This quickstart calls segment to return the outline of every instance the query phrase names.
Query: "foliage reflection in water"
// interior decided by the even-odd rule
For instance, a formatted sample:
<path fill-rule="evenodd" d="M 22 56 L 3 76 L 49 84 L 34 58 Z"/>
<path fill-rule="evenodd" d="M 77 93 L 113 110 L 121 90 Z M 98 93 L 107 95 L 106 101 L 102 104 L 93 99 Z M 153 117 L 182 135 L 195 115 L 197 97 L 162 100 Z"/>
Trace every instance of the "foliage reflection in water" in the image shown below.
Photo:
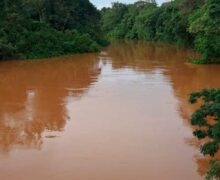
<path fill-rule="evenodd" d="M 68 57 L 55 58 L 47 61 L 17 61 L 1 62 L 0 69 L 0 154 L 0 179 L 10 180 L 19 178 L 23 180 L 36 179 L 80 179 L 85 180 L 89 179 L 122 180 L 168 179 L 191 180 L 202 179 L 207 168 L 207 160 L 202 158 L 199 152 L 199 143 L 192 135 L 192 128 L 188 120 L 194 109 L 187 101 L 190 93 L 205 88 L 220 87 L 219 77 L 220 73 L 220 66 L 213 65 L 203 66 L 196 66 L 185 63 L 191 52 L 168 45 L 139 42 L 122 42 L 118 41 L 113 43 L 100 54 L 91 54 Z"/>

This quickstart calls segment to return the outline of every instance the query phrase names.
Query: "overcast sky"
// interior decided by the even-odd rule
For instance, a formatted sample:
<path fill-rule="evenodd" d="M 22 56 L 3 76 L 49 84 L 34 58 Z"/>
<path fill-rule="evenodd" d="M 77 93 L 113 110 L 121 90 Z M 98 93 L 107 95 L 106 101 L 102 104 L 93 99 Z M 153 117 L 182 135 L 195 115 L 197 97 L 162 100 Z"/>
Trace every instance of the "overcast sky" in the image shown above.
<path fill-rule="evenodd" d="M 111 3 L 114 2 L 130 3 L 133 3 L 137 1 L 138 0 L 90 0 L 90 2 L 92 2 L 96 7 L 100 9 L 100 8 L 104 7 L 108 7 L 111 6 Z M 159 5 L 164 2 L 169 1 L 167 0 L 156 0 L 156 1 Z"/>

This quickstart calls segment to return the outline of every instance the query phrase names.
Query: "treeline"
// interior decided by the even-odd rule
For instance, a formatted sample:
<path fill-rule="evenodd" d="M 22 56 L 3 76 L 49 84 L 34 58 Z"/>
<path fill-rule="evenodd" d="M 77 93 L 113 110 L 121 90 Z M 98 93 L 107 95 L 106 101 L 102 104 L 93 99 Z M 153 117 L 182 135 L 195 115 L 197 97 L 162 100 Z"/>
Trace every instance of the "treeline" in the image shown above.
<path fill-rule="evenodd" d="M 100 20 L 101 19 L 100 12 L 87 0 L 0 0 L 0 59 L 25 58 L 39 58 L 75 53 L 91 52 L 98 51 L 105 42 L 101 31 Z"/>
<path fill-rule="evenodd" d="M 165 3 L 158 7 L 155 0 L 146 0 L 144 1 L 139 1 L 133 4 L 128 5 L 120 3 L 114 3 L 111 8 L 103 8 L 101 12 L 102 16 L 102 27 L 104 32 L 107 33 L 109 38 L 126 39 L 138 39 L 150 41 L 159 41 L 173 43 L 194 49 L 200 52 L 200 57 L 195 61 L 198 63 L 211 63 L 219 61 L 220 53 L 220 0 L 175 0 L 171 2 Z"/>

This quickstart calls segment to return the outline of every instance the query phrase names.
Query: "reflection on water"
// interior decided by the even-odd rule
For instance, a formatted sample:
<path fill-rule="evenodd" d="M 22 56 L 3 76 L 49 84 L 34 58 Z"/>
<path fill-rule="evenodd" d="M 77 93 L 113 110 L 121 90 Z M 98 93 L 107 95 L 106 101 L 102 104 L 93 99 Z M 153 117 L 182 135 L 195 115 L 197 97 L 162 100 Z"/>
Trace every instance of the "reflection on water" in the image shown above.
<path fill-rule="evenodd" d="M 220 66 L 215 65 L 205 66 L 196 66 L 185 63 L 187 59 L 192 53 L 185 50 L 166 45 L 141 42 L 113 42 L 110 46 L 98 55 L 93 54 L 81 55 L 63 58 L 56 58 L 46 61 L 12 61 L 0 63 L 0 180 L 12 180 L 16 179 L 29 180 L 41 179 L 50 180 L 67 179 L 88 180 L 92 179 L 99 180 L 144 180 L 148 179 L 155 180 L 161 179 L 168 180 L 174 179 L 183 180 L 191 180 L 202 179 L 207 168 L 208 158 L 203 158 L 199 152 L 199 142 L 192 137 L 192 128 L 187 120 L 194 109 L 187 101 L 189 93 L 199 90 L 205 87 L 220 87 L 219 77 L 220 73 Z"/>
<path fill-rule="evenodd" d="M 8 152 L 13 148 L 23 147 L 40 149 L 43 143 L 42 136 L 43 132 L 48 131 L 48 133 L 52 131 L 61 131 L 63 130 L 68 119 L 65 108 L 65 98 L 68 96 L 80 97 L 84 94 L 92 83 L 95 82 L 97 77 L 100 73 L 98 67 L 98 63 L 96 55 L 83 55 L 81 56 L 71 57 L 59 59 L 59 58 L 48 61 L 24 61 L 2 62 L 0 66 L 0 146 L 0 151 L 4 152 Z M 44 137 L 52 137 L 51 135 L 47 135 Z"/>
<path fill-rule="evenodd" d="M 191 115 L 196 109 L 196 107 L 192 107 L 188 102 L 189 94 L 193 92 L 199 91 L 205 88 L 220 88 L 220 83 L 219 79 L 220 75 L 220 65 L 197 65 L 187 64 L 186 61 L 189 57 L 195 55 L 191 52 L 187 51 L 183 49 L 179 49 L 173 46 L 163 45 L 156 45 L 152 43 L 140 42 L 132 42 L 124 43 L 122 47 L 120 43 L 116 42 L 115 46 L 111 46 L 109 49 L 112 54 L 116 55 L 115 67 L 114 64 L 114 55 L 113 58 L 113 64 L 114 68 L 118 68 L 131 67 L 138 71 L 144 70 L 143 71 L 149 70 L 151 71 L 155 69 L 162 68 L 165 76 L 169 77 L 174 93 L 175 97 L 177 97 L 179 104 L 178 106 L 179 112 L 184 121 L 184 125 L 190 126 L 189 120 Z M 197 172 L 198 170 L 199 175 L 203 176 L 206 174 L 209 164 L 210 157 L 204 157 L 199 154 L 194 157 L 196 162 L 198 165 Z M 200 143 L 197 138 L 192 137 L 184 139 L 186 143 L 198 149 L 200 148 Z M 120 57 L 119 59 L 123 59 L 125 61 L 119 61 L 118 57 Z M 216 155 L 220 158 L 220 152 Z"/>

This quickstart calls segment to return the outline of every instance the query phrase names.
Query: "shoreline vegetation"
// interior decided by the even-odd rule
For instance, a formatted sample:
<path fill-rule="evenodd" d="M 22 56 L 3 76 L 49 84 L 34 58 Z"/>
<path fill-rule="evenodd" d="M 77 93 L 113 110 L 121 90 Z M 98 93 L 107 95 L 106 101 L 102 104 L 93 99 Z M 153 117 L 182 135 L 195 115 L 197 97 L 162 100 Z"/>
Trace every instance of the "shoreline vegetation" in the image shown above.
<path fill-rule="evenodd" d="M 219 63 L 220 61 L 220 0 L 175 0 L 170 2 L 164 3 L 160 6 L 157 5 L 155 0 L 147 0 L 143 1 L 137 1 L 136 3 L 132 4 L 113 3 L 112 8 L 104 8 L 101 10 L 102 18 L 102 25 L 103 31 L 109 38 L 120 39 L 134 39 L 161 42 L 165 42 L 174 44 L 192 49 L 200 53 L 200 57 L 191 59 L 191 63 L 202 64 Z"/>
<path fill-rule="evenodd" d="M 217 89 L 205 89 L 199 92 L 192 93 L 190 96 L 189 101 L 192 105 L 196 103 L 201 104 L 200 102 L 202 101 L 202 104 L 191 116 L 191 125 L 195 127 L 193 134 L 196 137 L 201 141 L 200 152 L 205 156 L 209 156 L 211 160 L 210 159 L 209 165 L 210 163 L 210 168 L 207 172 L 205 179 L 207 180 L 220 179 L 220 160 L 219 158 L 215 156 L 219 151 L 220 147 L 220 90 L 219 88 Z"/>
<path fill-rule="evenodd" d="M 107 41 L 105 40 L 104 35 L 101 31 L 100 20 L 101 19 L 100 12 L 87 0 L 12 0 L 5 0 L 0 2 L 0 59 L 34 59 L 65 55 L 79 53 L 94 52 L 98 52 L 102 46 L 107 45 Z"/>
<path fill-rule="evenodd" d="M 169 43 L 188 48 L 198 52 L 201 56 L 188 59 L 191 63 L 202 64 L 220 63 L 220 0 L 175 0 L 158 6 L 155 0 L 148 0 L 138 1 L 133 4 L 113 3 L 111 8 L 104 8 L 99 10 L 88 0 L 5 0 L 0 2 L 0 60 L 17 59 L 35 59 L 66 55 L 70 55 L 78 53 L 99 52 L 103 46 L 107 46 L 110 39 L 123 39 L 140 40 Z"/>

